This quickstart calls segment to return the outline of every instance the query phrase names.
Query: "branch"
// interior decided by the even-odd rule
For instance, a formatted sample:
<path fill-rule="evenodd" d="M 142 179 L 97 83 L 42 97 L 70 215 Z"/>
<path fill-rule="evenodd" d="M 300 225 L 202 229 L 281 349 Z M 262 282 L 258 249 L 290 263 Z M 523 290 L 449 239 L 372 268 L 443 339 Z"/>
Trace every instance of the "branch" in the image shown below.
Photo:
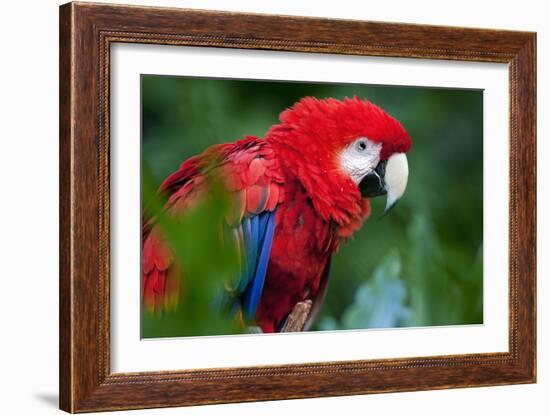
<path fill-rule="evenodd" d="M 285 323 L 282 328 L 280 332 L 299 332 L 303 330 L 310 314 L 312 306 L 312 300 L 305 300 L 296 304 L 291 312 L 288 316 Z"/>

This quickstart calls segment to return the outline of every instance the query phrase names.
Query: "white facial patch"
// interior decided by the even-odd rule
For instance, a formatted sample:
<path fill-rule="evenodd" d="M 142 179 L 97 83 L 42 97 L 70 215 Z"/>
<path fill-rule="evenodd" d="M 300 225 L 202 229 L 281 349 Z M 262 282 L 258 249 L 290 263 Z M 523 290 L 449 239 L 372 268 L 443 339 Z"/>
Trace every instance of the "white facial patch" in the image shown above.
<path fill-rule="evenodd" d="M 367 174 L 375 169 L 380 159 L 380 152 L 382 147 L 382 143 L 375 143 L 365 137 L 361 137 L 357 139 L 343 150 L 340 156 L 340 163 L 342 170 L 346 172 L 352 179 L 358 185 Z"/>

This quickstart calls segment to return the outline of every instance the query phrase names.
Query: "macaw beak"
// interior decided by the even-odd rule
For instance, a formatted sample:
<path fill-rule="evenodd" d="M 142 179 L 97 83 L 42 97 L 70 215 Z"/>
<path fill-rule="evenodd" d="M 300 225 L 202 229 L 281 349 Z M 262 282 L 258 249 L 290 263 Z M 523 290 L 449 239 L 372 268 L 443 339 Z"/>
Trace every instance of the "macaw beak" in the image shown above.
<path fill-rule="evenodd" d="M 385 160 L 380 161 L 375 169 L 364 177 L 361 181 L 359 185 L 360 190 L 363 197 L 374 197 L 387 194 L 387 200 L 384 212 L 385 213 L 392 209 L 403 195 L 407 186 L 408 176 L 408 164 L 406 155 L 403 153 L 395 153 Z"/>

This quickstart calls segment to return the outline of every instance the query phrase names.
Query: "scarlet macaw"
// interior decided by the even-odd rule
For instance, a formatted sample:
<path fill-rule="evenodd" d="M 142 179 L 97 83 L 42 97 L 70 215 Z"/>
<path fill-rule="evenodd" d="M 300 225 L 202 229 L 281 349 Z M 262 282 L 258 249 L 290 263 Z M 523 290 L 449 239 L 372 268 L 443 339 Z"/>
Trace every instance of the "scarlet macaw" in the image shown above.
<path fill-rule="evenodd" d="M 211 146 L 202 153 L 187 160 L 160 186 L 160 191 L 168 195 L 167 211 L 180 213 L 205 190 L 205 175 L 213 173 L 222 177 L 233 202 L 235 215 L 227 220 L 236 235 L 243 263 L 238 285 L 231 294 L 246 320 L 259 326 L 263 332 L 274 332 L 279 330 L 290 312 L 299 301 L 313 300 L 313 309 L 317 311 L 325 296 L 331 256 L 338 249 L 340 242 L 349 238 L 360 228 L 370 212 L 369 197 L 387 194 L 386 212 L 392 208 L 405 191 L 408 177 L 408 166 L 405 154 L 411 147 L 411 139 L 400 123 L 377 106 L 358 97 L 341 100 L 307 97 L 280 113 L 280 123 L 272 126 L 263 138 L 249 136 L 237 142 Z M 173 259 L 156 226 L 144 224 L 142 252 L 142 295 L 145 309 L 157 309 L 176 299 L 181 276 L 173 263 Z"/>

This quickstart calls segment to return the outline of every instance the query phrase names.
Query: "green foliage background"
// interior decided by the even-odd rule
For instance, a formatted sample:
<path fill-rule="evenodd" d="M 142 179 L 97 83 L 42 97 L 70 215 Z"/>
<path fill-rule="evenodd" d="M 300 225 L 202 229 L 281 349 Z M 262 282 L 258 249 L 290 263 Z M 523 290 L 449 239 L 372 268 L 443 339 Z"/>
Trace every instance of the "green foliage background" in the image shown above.
<path fill-rule="evenodd" d="M 344 98 L 356 95 L 374 102 L 400 121 L 413 139 L 413 146 L 408 155 L 410 174 L 406 195 L 391 212 L 379 220 L 385 204 L 384 197 L 373 199 L 373 213 L 360 232 L 334 256 L 327 297 L 313 329 L 320 330 L 465 324 L 482 323 L 483 157 L 483 93 L 479 90 L 470 90 L 342 84 L 322 84 L 142 76 L 142 160 L 147 179 L 157 186 L 186 159 L 215 143 L 232 142 L 246 135 L 262 136 L 277 119 L 279 113 L 304 96 Z M 218 328 L 205 329 L 198 314 L 193 324 L 186 324 L 177 312 L 160 317 L 142 313 L 142 337 L 165 337 L 196 334 L 221 334 Z M 212 256 L 206 251 L 200 258 L 207 268 Z"/>

